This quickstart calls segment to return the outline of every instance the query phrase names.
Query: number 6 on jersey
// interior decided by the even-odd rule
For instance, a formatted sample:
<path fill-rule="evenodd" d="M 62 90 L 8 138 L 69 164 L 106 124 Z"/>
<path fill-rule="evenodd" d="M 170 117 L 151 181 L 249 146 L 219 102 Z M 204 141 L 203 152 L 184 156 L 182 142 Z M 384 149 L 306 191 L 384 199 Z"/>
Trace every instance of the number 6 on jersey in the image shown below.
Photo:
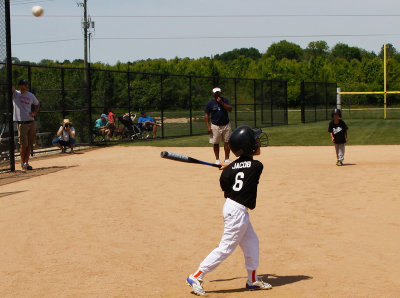
<path fill-rule="evenodd" d="M 232 188 L 233 188 L 234 191 L 240 191 L 242 189 L 243 185 L 243 181 L 240 179 L 244 179 L 244 173 L 242 172 L 238 172 L 235 177 L 235 183 Z"/>

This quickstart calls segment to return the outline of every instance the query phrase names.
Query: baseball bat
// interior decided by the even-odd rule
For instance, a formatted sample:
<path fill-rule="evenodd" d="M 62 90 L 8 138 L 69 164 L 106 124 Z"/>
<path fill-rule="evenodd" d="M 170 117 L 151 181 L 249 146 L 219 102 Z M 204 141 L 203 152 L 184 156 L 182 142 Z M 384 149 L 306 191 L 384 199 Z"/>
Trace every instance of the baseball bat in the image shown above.
<path fill-rule="evenodd" d="M 199 164 L 211 166 L 220 168 L 223 166 L 203 161 L 190 157 L 180 154 L 170 152 L 166 151 L 162 151 L 161 153 L 161 157 L 164 158 L 182 162 Z"/>

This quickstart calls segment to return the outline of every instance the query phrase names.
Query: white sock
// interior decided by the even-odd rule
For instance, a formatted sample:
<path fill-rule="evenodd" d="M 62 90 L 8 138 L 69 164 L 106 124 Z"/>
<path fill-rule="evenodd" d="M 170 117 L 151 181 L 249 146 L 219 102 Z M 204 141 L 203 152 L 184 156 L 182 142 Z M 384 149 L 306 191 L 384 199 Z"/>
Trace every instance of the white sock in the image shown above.
<path fill-rule="evenodd" d="M 204 274 L 205 273 L 200 270 L 198 270 L 192 275 L 199 280 L 203 280 Z"/>
<path fill-rule="evenodd" d="M 252 283 L 255 283 L 253 282 L 257 281 L 257 279 L 256 270 L 247 270 L 248 272 L 248 281 Z"/>

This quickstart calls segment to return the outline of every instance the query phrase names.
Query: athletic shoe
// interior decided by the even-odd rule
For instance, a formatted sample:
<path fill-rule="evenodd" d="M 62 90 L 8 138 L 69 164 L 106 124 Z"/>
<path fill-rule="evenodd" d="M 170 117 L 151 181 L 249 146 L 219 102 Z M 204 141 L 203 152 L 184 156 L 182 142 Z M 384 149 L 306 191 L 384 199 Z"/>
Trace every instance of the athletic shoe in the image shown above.
<path fill-rule="evenodd" d="M 344 165 L 343 164 L 340 160 L 337 165 L 340 166 Z"/>
<path fill-rule="evenodd" d="M 75 151 L 72 149 L 71 148 L 70 154 L 75 154 Z"/>
<path fill-rule="evenodd" d="M 272 289 L 272 286 L 269 284 L 261 280 L 256 280 L 258 281 L 252 282 L 247 281 L 246 284 L 246 289 L 251 290 L 267 290 Z"/>
<path fill-rule="evenodd" d="M 62 146 L 61 153 L 66 153 L 66 149 L 67 148 L 63 147 Z"/>
<path fill-rule="evenodd" d="M 193 291 L 196 295 L 205 296 L 205 292 L 202 285 L 203 283 L 203 281 L 196 278 L 195 278 L 192 273 L 187 279 L 186 282 L 193 290 Z"/>
<path fill-rule="evenodd" d="M 215 163 L 216 165 L 220 165 L 221 164 L 220 160 L 216 160 Z"/>
<path fill-rule="evenodd" d="M 27 162 L 26 165 L 26 169 L 29 170 L 33 170 L 32 166 L 30 166 Z"/>
<path fill-rule="evenodd" d="M 231 163 L 231 160 L 229 159 L 227 159 L 223 162 L 227 163 Z"/>

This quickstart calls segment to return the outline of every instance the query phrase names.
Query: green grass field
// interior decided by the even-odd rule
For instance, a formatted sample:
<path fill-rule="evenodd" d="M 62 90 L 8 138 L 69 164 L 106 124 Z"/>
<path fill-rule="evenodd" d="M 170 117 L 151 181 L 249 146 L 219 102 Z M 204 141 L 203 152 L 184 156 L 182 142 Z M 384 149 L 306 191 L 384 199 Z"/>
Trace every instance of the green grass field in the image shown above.
<path fill-rule="evenodd" d="M 330 135 L 327 131 L 328 127 L 328 121 L 317 122 L 305 124 L 297 123 L 293 123 L 285 126 L 267 127 L 263 130 L 268 133 L 270 146 L 320 146 L 331 145 Z M 352 119 L 348 120 L 344 119 L 349 127 L 349 145 L 387 145 L 400 144 L 400 119 L 391 120 L 375 119 L 366 120 Z M 210 146 L 207 135 L 200 136 L 173 138 L 150 140 L 127 143 L 130 146 L 137 146 L 182 147 L 203 147 Z"/>

